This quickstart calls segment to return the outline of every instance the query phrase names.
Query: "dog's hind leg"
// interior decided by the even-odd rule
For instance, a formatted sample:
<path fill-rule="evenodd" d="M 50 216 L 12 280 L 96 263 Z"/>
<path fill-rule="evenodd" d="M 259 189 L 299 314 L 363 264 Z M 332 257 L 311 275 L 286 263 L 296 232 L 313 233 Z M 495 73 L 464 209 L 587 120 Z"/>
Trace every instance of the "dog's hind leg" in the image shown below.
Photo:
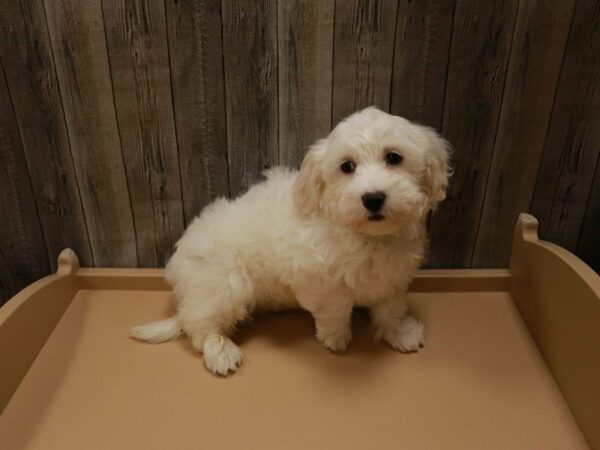
<path fill-rule="evenodd" d="M 228 336 L 234 328 L 236 323 L 242 320 L 247 315 L 243 314 L 237 315 L 225 310 L 225 308 L 221 308 L 217 311 L 215 311 L 203 317 L 197 316 L 193 319 L 187 318 L 184 320 L 183 329 L 189 337 L 194 348 L 203 354 L 204 365 L 213 373 L 221 375 L 226 375 L 231 371 L 235 371 L 242 364 L 242 352 L 233 342 Z"/>
<path fill-rule="evenodd" d="M 231 371 L 235 371 L 241 365 L 243 357 L 241 351 L 238 346 L 231 341 L 228 337 L 218 334 L 211 333 L 206 335 L 203 339 L 202 349 L 204 362 L 207 368 L 215 374 L 226 375 Z"/>
<path fill-rule="evenodd" d="M 222 270 L 222 268 L 204 267 L 200 273 L 195 274 L 192 279 L 188 274 L 185 279 L 185 285 L 177 284 L 175 289 L 178 300 L 178 307 L 177 318 L 183 329 L 190 339 L 194 348 L 202 353 L 205 366 L 214 374 L 225 375 L 236 370 L 242 362 L 242 352 L 231 340 L 228 336 L 232 333 L 236 325 L 247 317 L 251 310 L 251 303 L 253 295 L 253 285 L 247 276 L 241 271 L 229 270 Z"/>
<path fill-rule="evenodd" d="M 195 349 L 203 354 L 203 361 L 208 370 L 216 374 L 225 376 L 230 372 L 235 372 L 242 362 L 243 358 L 242 353 L 238 346 L 227 336 L 235 326 L 236 321 L 232 320 L 229 324 L 223 322 L 223 317 L 218 316 L 212 317 L 208 316 L 194 321 L 187 321 L 184 328 L 191 341 L 192 345 Z"/>

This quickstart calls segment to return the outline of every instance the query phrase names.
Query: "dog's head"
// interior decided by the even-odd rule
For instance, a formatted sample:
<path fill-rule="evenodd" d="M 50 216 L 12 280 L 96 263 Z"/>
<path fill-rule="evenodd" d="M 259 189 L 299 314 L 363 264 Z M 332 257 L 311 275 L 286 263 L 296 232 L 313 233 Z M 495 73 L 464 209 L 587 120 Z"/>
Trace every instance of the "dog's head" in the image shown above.
<path fill-rule="evenodd" d="M 414 124 L 401 117 L 389 115 L 371 106 L 354 114 L 337 125 L 328 137 L 315 143 L 304 158 L 295 186 L 295 200 L 301 212 L 306 215 L 321 214 L 333 221 L 371 235 L 385 235 L 398 231 L 403 225 L 419 221 L 444 198 L 449 176 L 449 144 L 432 129 Z"/>

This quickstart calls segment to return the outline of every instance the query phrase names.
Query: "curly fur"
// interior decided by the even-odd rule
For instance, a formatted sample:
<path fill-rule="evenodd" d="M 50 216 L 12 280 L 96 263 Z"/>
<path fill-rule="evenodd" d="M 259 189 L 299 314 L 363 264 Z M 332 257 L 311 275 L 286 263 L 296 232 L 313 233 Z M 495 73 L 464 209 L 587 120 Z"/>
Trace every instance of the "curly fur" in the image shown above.
<path fill-rule="evenodd" d="M 235 325 L 256 311 L 303 307 L 314 315 L 317 338 L 330 350 L 344 350 L 351 339 L 350 319 L 353 306 L 369 307 L 377 336 L 400 351 L 414 351 L 424 342 L 423 325 L 407 314 L 406 289 L 422 261 L 426 242 L 425 215 L 444 199 L 449 173 L 449 145 L 432 130 L 371 107 L 353 114 L 337 126 L 326 139 L 318 141 L 308 152 L 299 172 L 278 167 L 266 173 L 266 179 L 235 200 L 219 199 L 207 207 L 188 227 L 166 269 L 167 279 L 173 288 L 178 312 L 175 318 L 132 329 L 133 337 L 153 342 L 174 338 L 182 330 L 189 336 L 195 348 L 203 352 L 205 364 L 211 371 L 224 375 L 238 367 L 242 359 L 241 351 L 228 337 Z M 380 212 L 384 220 L 374 221 L 360 199 L 364 193 L 383 191 L 387 197 Z M 404 156 L 400 165 L 386 165 L 385 154 L 391 150 Z M 353 174 L 341 172 L 340 164 L 346 160 L 351 160 L 357 165 Z"/>

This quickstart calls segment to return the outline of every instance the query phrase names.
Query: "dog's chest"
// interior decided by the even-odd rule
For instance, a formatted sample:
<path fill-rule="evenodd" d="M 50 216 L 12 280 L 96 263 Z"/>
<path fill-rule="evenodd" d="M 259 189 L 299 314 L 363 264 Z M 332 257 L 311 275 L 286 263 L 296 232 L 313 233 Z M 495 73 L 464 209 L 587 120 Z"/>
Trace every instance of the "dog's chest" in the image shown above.
<path fill-rule="evenodd" d="M 329 269 L 335 273 L 335 278 L 342 281 L 354 294 L 359 304 L 367 305 L 374 301 L 378 301 L 384 298 L 388 298 L 406 287 L 417 269 L 420 262 L 420 252 L 415 248 L 408 249 L 399 245 L 393 246 L 373 246 L 365 248 L 362 252 L 347 253 L 345 261 L 340 261 Z"/>

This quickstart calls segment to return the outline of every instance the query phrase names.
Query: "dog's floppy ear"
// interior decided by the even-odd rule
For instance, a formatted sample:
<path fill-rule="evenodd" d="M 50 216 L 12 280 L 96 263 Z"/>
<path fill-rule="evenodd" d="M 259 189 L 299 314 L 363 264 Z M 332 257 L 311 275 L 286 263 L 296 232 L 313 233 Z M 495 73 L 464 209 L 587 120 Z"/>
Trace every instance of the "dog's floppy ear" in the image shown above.
<path fill-rule="evenodd" d="M 449 164 L 450 152 L 450 144 L 431 128 L 418 126 L 418 128 L 424 137 L 425 153 L 424 157 L 425 167 L 422 180 L 423 185 L 423 189 L 430 199 L 430 209 L 435 210 L 439 202 L 445 199 L 449 178 L 451 175 L 451 169 Z"/>
<path fill-rule="evenodd" d="M 295 202 L 301 212 L 305 215 L 309 216 L 316 212 L 319 208 L 320 197 L 324 186 L 324 182 L 321 173 L 321 164 L 323 160 L 326 149 L 327 139 L 322 139 L 313 144 L 305 156 L 295 183 Z"/>

